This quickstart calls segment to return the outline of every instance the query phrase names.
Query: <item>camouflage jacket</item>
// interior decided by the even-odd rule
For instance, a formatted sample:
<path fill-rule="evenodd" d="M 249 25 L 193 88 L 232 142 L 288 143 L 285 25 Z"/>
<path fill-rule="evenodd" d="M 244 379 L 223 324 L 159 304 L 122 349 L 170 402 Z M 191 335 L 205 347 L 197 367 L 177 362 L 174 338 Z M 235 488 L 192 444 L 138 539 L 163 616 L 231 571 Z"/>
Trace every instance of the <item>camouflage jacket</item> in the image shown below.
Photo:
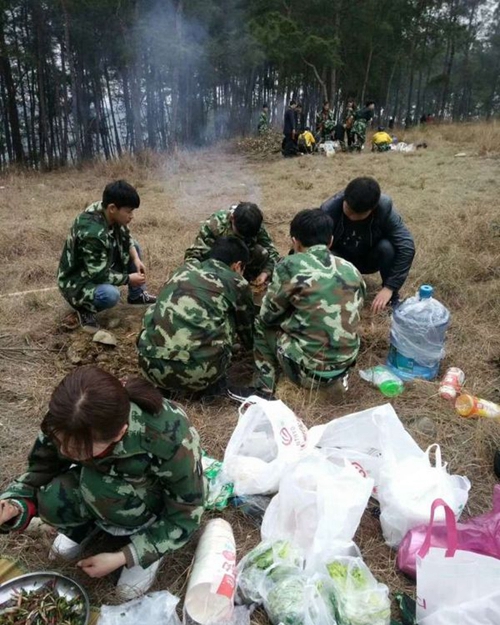
<path fill-rule="evenodd" d="M 115 225 L 111 229 L 106 220 L 101 202 L 95 202 L 76 218 L 66 241 L 60 260 L 57 279 L 62 294 L 69 304 L 75 308 L 83 308 L 96 313 L 93 303 L 95 288 L 101 284 L 124 285 L 128 279 L 127 269 L 130 258 L 130 248 L 133 244 L 128 227 Z"/>
<path fill-rule="evenodd" d="M 144 317 L 141 332 L 138 337 L 137 346 L 139 353 L 146 357 L 181 361 L 187 364 L 192 356 L 209 360 L 218 358 L 235 343 L 237 334 L 245 347 L 251 348 L 253 341 L 253 301 L 249 285 L 245 279 L 222 262 L 210 259 L 202 262 L 195 260 L 187 263 L 179 269 L 163 287 L 155 304 L 149 308 Z"/>
<path fill-rule="evenodd" d="M 350 263 L 332 255 L 325 245 L 314 245 L 304 252 L 288 256 L 280 262 L 275 271 L 273 279 L 263 300 L 260 317 L 265 326 L 278 326 L 282 331 L 277 344 L 287 357 L 310 371 L 326 372 L 344 369 L 354 362 L 359 351 L 360 341 L 357 330 L 366 291 L 365 283 L 357 269 Z"/>
<path fill-rule="evenodd" d="M 207 259 L 210 251 L 216 239 L 225 236 L 235 236 L 230 219 L 231 215 L 235 208 L 235 206 L 228 210 L 223 210 L 215 212 L 211 217 L 202 224 L 194 243 L 186 250 L 185 257 L 186 261 L 196 259 L 202 261 Z M 279 255 L 263 223 L 256 237 L 249 239 L 241 237 L 249 248 L 251 256 L 256 245 L 260 245 L 268 251 L 269 255 L 268 261 L 264 270 L 271 276 L 275 265 L 279 259 Z"/>
<path fill-rule="evenodd" d="M 345 116 L 344 121 L 345 128 L 349 130 L 350 129 L 352 128 L 357 110 L 357 106 L 351 106 L 346 108 Z"/>
<path fill-rule="evenodd" d="M 145 568 L 169 551 L 175 550 L 183 546 L 198 527 L 204 507 L 204 481 L 201 462 L 201 451 L 198 433 L 190 424 L 184 412 L 176 405 L 165 401 L 163 411 L 157 415 L 146 414 L 136 404 L 131 404 L 129 427 L 123 439 L 114 445 L 107 454 L 76 464 L 82 468 L 81 484 L 85 486 L 84 499 L 94 501 L 101 497 L 111 499 L 109 506 L 121 505 L 126 509 L 128 490 L 130 485 L 140 496 L 153 521 L 131 535 L 132 558 Z M 0 495 L 0 499 L 13 499 L 24 508 L 24 512 L 9 529 L 16 529 L 24 526 L 30 503 L 37 505 L 37 491 L 75 464 L 59 453 L 55 445 L 41 432 L 30 454 L 27 472 L 18 478 Z M 132 510 L 128 513 L 132 516 L 141 512 Z"/>
<path fill-rule="evenodd" d="M 316 131 L 321 133 L 322 137 L 333 132 L 335 127 L 335 117 L 333 111 L 329 110 L 327 114 L 323 110 L 319 110 L 316 115 Z"/>
<path fill-rule="evenodd" d="M 269 129 L 269 121 L 268 116 L 265 112 L 261 112 L 259 117 L 258 124 L 258 130 L 259 134 L 262 134 L 266 133 Z"/>

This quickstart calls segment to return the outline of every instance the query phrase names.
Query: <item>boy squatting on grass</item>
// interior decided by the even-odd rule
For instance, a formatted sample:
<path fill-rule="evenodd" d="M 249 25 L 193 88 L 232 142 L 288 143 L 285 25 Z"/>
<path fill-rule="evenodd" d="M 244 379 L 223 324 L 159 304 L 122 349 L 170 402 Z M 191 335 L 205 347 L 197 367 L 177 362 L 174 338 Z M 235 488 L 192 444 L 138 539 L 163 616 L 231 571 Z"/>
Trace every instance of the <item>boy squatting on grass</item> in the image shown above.
<path fill-rule="evenodd" d="M 261 395 L 270 394 L 274 391 L 280 370 L 296 384 L 306 388 L 333 387 L 346 380 L 346 372 L 355 362 L 360 348 L 360 340 L 357 330 L 366 291 L 364 282 L 358 270 L 349 262 L 331 254 L 329 247 L 332 243 L 332 220 L 321 208 L 300 211 L 291 222 L 290 231 L 294 253 L 283 259 L 276 267 L 272 281 L 263 300 L 261 309 L 255 323 L 254 353 L 256 368 L 255 385 Z"/>
<path fill-rule="evenodd" d="M 153 583 L 162 558 L 185 545 L 199 526 L 204 506 L 204 483 L 199 436 L 180 407 L 167 401 L 148 381 L 133 377 L 124 385 L 115 377 L 99 368 L 91 366 L 78 368 L 63 379 L 53 392 L 39 435 L 29 456 L 27 471 L 11 483 L 0 497 L 0 532 L 23 531 L 35 515 L 59 530 L 48 558 L 61 557 L 68 560 L 79 559 L 85 546 L 99 532 L 128 539 L 128 544 L 119 551 L 110 551 L 79 560 L 76 565 L 91 577 L 99 578 L 123 567 L 117 585 L 117 594 L 122 601 L 133 599 L 147 591 Z"/>
<path fill-rule="evenodd" d="M 201 261 L 196 259 L 187 261 L 166 283 L 161 290 L 155 305 L 150 307 L 143 318 L 142 328 L 137 341 L 140 370 L 149 380 L 168 393 L 198 393 L 208 397 L 227 393 L 226 372 L 231 362 L 233 346 L 238 339 L 247 350 L 252 350 L 253 338 L 254 304 L 249 284 L 243 276 L 250 254 L 244 242 L 236 236 L 217 238 L 209 251 L 209 259 Z"/>
<path fill-rule="evenodd" d="M 249 202 L 241 202 L 237 205 L 233 205 L 229 210 L 221 210 L 214 213 L 201 225 L 199 232 L 193 244 L 186 250 L 184 260 L 187 261 L 196 259 L 202 261 L 206 260 L 215 241 L 218 237 L 236 236 L 244 242 L 250 251 L 250 257 L 243 274 L 246 280 L 257 285 L 263 285 L 272 275 L 275 265 L 279 259 L 279 255 L 263 222 L 263 213 L 257 205 Z"/>
<path fill-rule="evenodd" d="M 146 291 L 145 278 L 145 267 L 140 258 L 140 250 L 138 245 L 131 237 L 128 225 L 133 217 L 133 211 L 140 206 L 140 198 L 134 187 L 122 180 L 108 184 L 104 190 L 102 202 L 95 202 L 76 218 L 66 241 L 61 257 L 58 272 L 58 286 L 63 296 L 76 311 L 80 324 L 86 331 L 94 332 L 99 328 L 95 313 L 117 305 L 120 295 L 119 286 L 128 284 L 128 304 L 153 304 L 157 299 Z"/>

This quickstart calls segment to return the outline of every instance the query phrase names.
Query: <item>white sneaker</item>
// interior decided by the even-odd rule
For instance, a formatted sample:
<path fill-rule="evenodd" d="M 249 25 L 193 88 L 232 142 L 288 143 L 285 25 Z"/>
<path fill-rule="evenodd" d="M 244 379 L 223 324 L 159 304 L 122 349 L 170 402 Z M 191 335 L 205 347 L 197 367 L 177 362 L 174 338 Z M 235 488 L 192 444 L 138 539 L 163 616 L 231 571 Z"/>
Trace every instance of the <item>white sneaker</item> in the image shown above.
<path fill-rule="evenodd" d="M 63 534 L 62 533 L 58 533 L 52 545 L 48 555 L 49 560 L 54 560 L 57 558 L 61 558 L 65 560 L 73 560 L 79 557 L 83 551 L 84 545 L 77 543 Z"/>
<path fill-rule="evenodd" d="M 162 558 L 145 569 L 137 565 L 130 568 L 123 568 L 116 586 L 116 594 L 121 601 L 128 601 L 139 597 L 148 591 L 156 579 L 156 575 L 163 558 Z"/>

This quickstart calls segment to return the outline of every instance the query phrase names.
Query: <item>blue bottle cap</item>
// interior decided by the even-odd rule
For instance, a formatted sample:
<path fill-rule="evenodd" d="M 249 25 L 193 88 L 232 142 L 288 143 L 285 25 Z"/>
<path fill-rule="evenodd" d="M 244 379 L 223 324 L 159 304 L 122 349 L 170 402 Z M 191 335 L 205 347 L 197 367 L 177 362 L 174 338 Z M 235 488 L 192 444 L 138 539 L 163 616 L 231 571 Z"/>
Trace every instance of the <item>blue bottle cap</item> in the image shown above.
<path fill-rule="evenodd" d="M 432 297 L 434 293 L 434 288 L 430 285 L 422 285 L 419 290 L 419 295 L 420 299 L 427 299 Z"/>

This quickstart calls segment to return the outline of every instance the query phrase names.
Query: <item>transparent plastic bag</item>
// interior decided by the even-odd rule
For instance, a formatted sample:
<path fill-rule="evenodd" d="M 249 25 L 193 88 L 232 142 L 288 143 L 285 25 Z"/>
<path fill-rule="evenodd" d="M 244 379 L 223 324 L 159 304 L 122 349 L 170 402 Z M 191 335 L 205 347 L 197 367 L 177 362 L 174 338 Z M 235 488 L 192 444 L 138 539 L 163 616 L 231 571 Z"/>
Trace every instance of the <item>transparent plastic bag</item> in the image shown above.
<path fill-rule="evenodd" d="M 264 607 L 273 625 L 338 625 L 335 615 L 335 603 L 332 583 L 326 576 L 314 575 L 310 577 L 299 569 L 282 569 L 272 580 L 268 579 L 269 588 L 267 589 Z"/>
<path fill-rule="evenodd" d="M 370 570 L 360 557 L 340 556 L 331 558 L 323 553 L 322 564 L 317 571 L 322 574 L 326 572 L 332 580 L 337 610 L 337 617 L 338 625 L 389 625 L 391 609 L 389 595 L 389 590 L 386 585 L 377 582 Z"/>
<path fill-rule="evenodd" d="M 176 613 L 176 609 L 179 599 L 167 591 L 149 593 L 141 597 L 120 605 L 114 606 L 109 606 L 103 605 L 100 611 L 100 615 L 97 625 L 136 625 L 139 623 L 160 623 L 163 625 L 182 625 Z"/>
<path fill-rule="evenodd" d="M 273 572 L 278 575 L 280 570 L 287 569 L 303 569 L 303 558 L 299 550 L 286 540 L 279 540 L 275 542 L 262 542 L 252 550 L 240 561 L 237 570 L 238 598 L 247 603 L 263 603 L 269 585 L 268 580 L 273 578 Z"/>

